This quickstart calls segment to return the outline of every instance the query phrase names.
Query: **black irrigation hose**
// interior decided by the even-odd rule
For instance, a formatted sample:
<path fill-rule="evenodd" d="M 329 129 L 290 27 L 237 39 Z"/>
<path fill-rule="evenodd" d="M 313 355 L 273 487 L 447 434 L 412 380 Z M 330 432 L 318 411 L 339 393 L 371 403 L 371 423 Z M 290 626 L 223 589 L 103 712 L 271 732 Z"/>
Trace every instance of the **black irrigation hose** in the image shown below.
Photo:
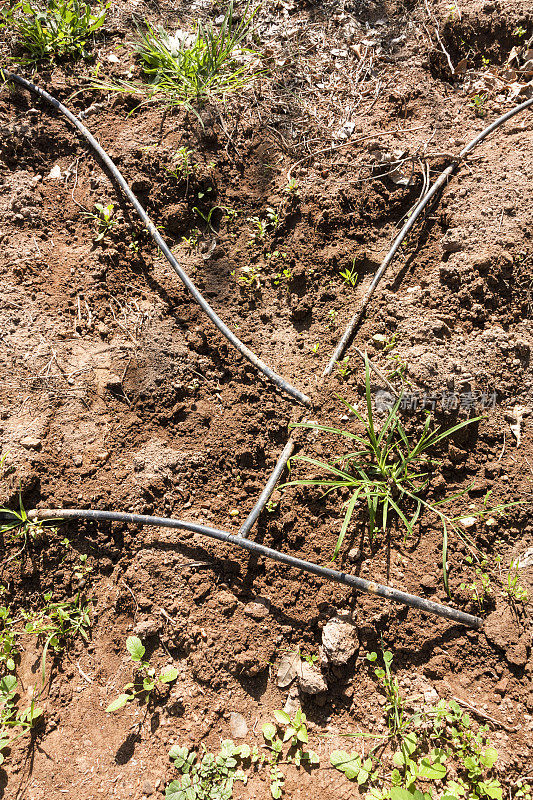
<path fill-rule="evenodd" d="M 75 127 L 111 173 L 134 208 L 155 243 L 160 249 L 192 297 L 222 334 L 242 355 L 279 388 L 304 405 L 310 405 L 310 398 L 277 374 L 242 342 L 219 317 L 202 295 L 179 264 L 144 209 L 135 196 L 121 173 L 108 155 L 80 120 L 59 101 L 46 91 L 23 78 L 6 70 L 0 69 L 0 75 L 4 81 L 14 82 L 43 99 L 63 114 Z"/>
<path fill-rule="evenodd" d="M 323 373 L 323 378 L 331 373 L 335 364 L 343 355 L 350 341 L 372 295 L 387 267 L 391 262 L 401 243 L 413 226 L 418 216 L 453 173 L 463 157 L 470 152 L 494 130 L 517 113 L 533 105 L 533 97 L 498 118 L 468 143 L 458 156 L 458 160 L 453 162 L 442 173 L 418 204 L 408 220 L 394 241 L 392 246 L 376 273 L 362 301 L 359 309 L 350 322 L 336 348 L 328 364 Z M 284 448 L 265 487 L 249 515 L 241 527 L 239 535 L 246 536 L 266 504 L 292 453 L 292 448 L 289 453 Z"/>
<path fill-rule="evenodd" d="M 274 490 L 276 485 L 284 470 L 286 465 L 294 450 L 294 438 L 291 436 L 286 444 L 270 477 L 255 505 L 239 530 L 238 536 L 243 537 L 247 537 L 248 533 L 255 523 L 264 506 L 265 506 Z"/>
<path fill-rule="evenodd" d="M 473 628 L 481 628 L 484 621 L 480 618 L 401 591 L 394 588 L 315 564 L 278 551 L 242 537 L 211 527 L 181 520 L 143 515 L 95 510 L 71 509 L 39 509 L 28 512 L 29 519 L 75 520 L 79 519 L 125 523 L 185 530 L 202 535 L 271 559 L 286 565 L 353 588 L 368 593 L 401 603 L 421 611 L 443 617 L 460 624 Z M 16 522 L 16 515 L 11 515 L 11 521 Z M 2 516 L 5 520 L 8 515 L 4 512 Z"/>
<path fill-rule="evenodd" d="M 407 221 L 394 241 L 392 246 L 376 272 L 361 302 L 359 309 L 350 321 L 329 362 L 324 371 L 323 376 L 330 375 L 335 365 L 342 357 L 353 336 L 355 331 L 376 288 L 403 241 L 414 225 L 417 219 L 436 194 L 440 190 L 457 168 L 461 160 L 466 156 L 493 131 L 513 116 L 518 113 L 533 105 L 533 98 L 530 98 L 498 118 L 468 143 L 458 156 L 440 175 L 424 196 L 415 207 Z"/>

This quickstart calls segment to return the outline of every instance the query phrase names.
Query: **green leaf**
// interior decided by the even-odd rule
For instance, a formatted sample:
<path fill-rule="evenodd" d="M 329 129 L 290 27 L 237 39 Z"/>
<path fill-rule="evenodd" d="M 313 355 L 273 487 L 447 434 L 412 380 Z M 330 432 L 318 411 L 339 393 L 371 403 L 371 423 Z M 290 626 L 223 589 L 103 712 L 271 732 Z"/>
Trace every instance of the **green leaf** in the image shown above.
<path fill-rule="evenodd" d="M 0 694 L 4 695 L 9 694 L 16 688 L 17 684 L 17 678 L 13 675 L 5 675 L 0 681 Z"/>
<path fill-rule="evenodd" d="M 303 725 L 297 732 L 297 737 L 298 741 L 303 743 L 306 744 L 308 743 L 308 734 L 306 729 Z"/>
<path fill-rule="evenodd" d="M 239 755 L 241 759 L 245 759 L 250 758 L 251 754 L 251 750 L 249 746 L 250 745 L 244 744 L 237 748 L 238 754 Z"/>
<path fill-rule="evenodd" d="M 285 731 L 283 738 L 283 742 L 286 742 L 293 737 L 296 733 L 296 728 L 293 726 L 289 726 Z"/>
<path fill-rule="evenodd" d="M 330 756 L 330 761 L 333 767 L 344 773 L 349 780 L 354 780 L 359 774 L 361 767 L 361 761 L 360 756 L 356 753 L 350 753 L 340 750 L 334 750 Z"/>
<path fill-rule="evenodd" d="M 491 769 L 494 765 L 498 759 L 498 753 L 496 749 L 492 747 L 487 747 L 480 757 L 481 762 L 487 769 Z"/>
<path fill-rule="evenodd" d="M 502 788 L 498 781 L 493 780 L 488 782 L 481 782 L 479 785 L 479 789 L 484 792 L 485 795 L 493 800 L 502 800 L 503 792 Z"/>
<path fill-rule="evenodd" d="M 418 770 L 420 777 L 430 780 L 442 780 L 446 775 L 447 770 L 443 764 L 437 763 L 431 763 L 430 759 L 426 757 L 421 759 Z"/>
<path fill-rule="evenodd" d="M 178 670 L 173 667 L 166 667 L 159 677 L 159 681 L 162 683 L 169 683 L 177 679 L 178 675 Z"/>
<path fill-rule="evenodd" d="M 393 758 L 393 762 L 396 766 L 400 767 L 403 767 L 406 762 L 406 759 L 402 751 L 398 751 L 394 753 Z"/>
<path fill-rule="evenodd" d="M 264 738 L 268 741 L 272 742 L 276 735 L 277 731 L 275 725 L 271 723 L 265 723 L 262 727 L 262 731 Z"/>
<path fill-rule="evenodd" d="M 129 636 L 126 641 L 126 647 L 133 661 L 141 661 L 145 653 L 145 648 L 142 644 L 141 640 L 135 636 Z"/>
<path fill-rule="evenodd" d="M 188 773 L 190 766 L 195 756 L 194 752 L 190 754 L 186 747 L 182 747 L 178 745 L 174 745 L 169 752 L 169 758 L 174 761 L 176 768 Z M 184 765 L 188 768 L 183 769 Z"/>
<path fill-rule="evenodd" d="M 279 724 L 284 725 L 288 725 L 290 722 L 290 716 L 286 712 L 279 710 L 274 710 L 274 717 Z"/>
<path fill-rule="evenodd" d="M 390 794 L 390 800 L 415 800 L 415 794 L 409 790 L 401 787 L 391 787 Z"/>
<path fill-rule="evenodd" d="M 187 793 L 187 789 L 183 788 L 180 780 L 173 780 L 166 788 L 165 796 L 166 800 L 195 800 L 196 796 L 196 791 L 192 796 Z"/>
<path fill-rule="evenodd" d="M 106 713 L 111 713 L 116 711 L 124 707 L 129 701 L 133 699 L 132 695 L 128 694 L 120 694 L 106 709 Z"/>

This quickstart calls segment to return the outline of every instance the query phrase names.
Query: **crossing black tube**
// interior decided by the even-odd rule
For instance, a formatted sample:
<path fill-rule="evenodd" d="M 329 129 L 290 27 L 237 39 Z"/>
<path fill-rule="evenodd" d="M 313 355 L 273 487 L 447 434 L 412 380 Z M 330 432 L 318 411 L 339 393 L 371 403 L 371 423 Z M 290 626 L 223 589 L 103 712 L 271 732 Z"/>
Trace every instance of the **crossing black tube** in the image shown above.
<path fill-rule="evenodd" d="M 10 81 L 37 95 L 63 114 L 74 126 L 109 170 L 134 208 L 150 235 L 195 301 L 202 309 L 217 328 L 242 355 L 279 388 L 304 405 L 310 405 L 310 398 L 277 374 L 239 339 L 219 317 L 202 295 L 179 264 L 143 207 L 139 202 L 115 164 L 81 121 L 60 102 L 46 91 L 25 79 L 4 69 L 0 69 L 0 75 L 5 82 Z"/>
<path fill-rule="evenodd" d="M 294 441 L 292 436 L 288 441 L 283 450 L 268 481 L 250 513 L 239 530 L 238 536 L 242 537 L 246 537 L 269 499 L 275 488 L 277 483 L 283 472 L 289 459 L 292 455 L 294 451 Z"/>
<path fill-rule="evenodd" d="M 74 520 L 78 519 L 124 523 L 184 530 L 202 535 L 248 551 L 334 582 L 346 585 L 358 590 L 398 602 L 423 612 L 433 614 L 472 628 L 480 628 L 483 624 L 483 619 L 458 610 L 404 592 L 394 588 L 315 564 L 267 547 L 252 540 L 204 525 L 181 520 L 128 513 L 103 511 L 90 509 L 39 509 L 28 512 L 28 518 L 33 519 Z M 17 521 L 14 514 L 11 521 Z"/>

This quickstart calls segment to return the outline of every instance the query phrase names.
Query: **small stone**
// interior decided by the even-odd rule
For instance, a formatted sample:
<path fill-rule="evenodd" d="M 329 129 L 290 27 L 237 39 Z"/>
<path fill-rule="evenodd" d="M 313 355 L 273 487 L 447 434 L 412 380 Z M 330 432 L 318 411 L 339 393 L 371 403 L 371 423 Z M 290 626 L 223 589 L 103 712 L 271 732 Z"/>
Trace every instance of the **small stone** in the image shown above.
<path fill-rule="evenodd" d="M 287 714 L 292 718 L 300 707 L 298 686 L 295 683 L 290 689 L 283 710 Z"/>
<path fill-rule="evenodd" d="M 148 796 L 152 795 L 155 791 L 153 786 L 150 781 L 146 780 L 145 780 L 142 785 L 142 790 L 145 795 Z"/>
<path fill-rule="evenodd" d="M 528 658 L 527 648 L 525 642 L 521 640 L 515 645 L 508 649 L 506 653 L 506 659 L 511 664 L 518 667 L 523 667 L 526 665 Z"/>
<path fill-rule="evenodd" d="M 508 685 L 508 678 L 504 677 L 502 677 L 495 686 L 495 691 L 502 696 L 505 695 Z"/>
<path fill-rule="evenodd" d="M 112 391 L 116 391 L 121 389 L 122 385 L 121 379 L 118 375 L 114 374 L 110 374 L 106 380 L 105 384 L 106 388 Z"/>
<path fill-rule="evenodd" d="M 474 527 L 477 521 L 477 518 L 473 516 L 466 516 L 468 517 L 463 517 L 458 520 L 461 525 L 466 529 L 470 529 L 470 528 Z"/>
<path fill-rule="evenodd" d="M 348 553 L 348 558 L 352 561 L 356 561 L 360 559 L 362 554 L 360 549 L 359 547 L 355 547 L 351 549 L 350 549 Z"/>
<path fill-rule="evenodd" d="M 221 608 L 223 614 L 228 616 L 232 614 L 235 610 L 237 606 L 237 599 L 232 593 L 228 591 L 222 590 L 215 596 L 215 600 Z"/>
<path fill-rule="evenodd" d="M 306 694 L 315 695 L 327 691 L 328 687 L 326 682 L 320 670 L 312 666 L 306 662 L 302 662 L 299 672 L 298 679 L 300 690 Z"/>
<path fill-rule="evenodd" d="M 354 656 L 358 649 L 359 645 L 356 628 L 349 614 L 340 613 L 326 623 L 322 632 L 322 645 L 323 651 L 328 661 L 335 665 L 341 665 L 345 664 Z"/>
<path fill-rule="evenodd" d="M 269 609 L 265 602 L 251 602 L 245 605 L 244 609 L 244 614 L 251 617 L 256 620 L 260 620 L 265 618 L 269 614 Z"/>
<path fill-rule="evenodd" d="M 141 640 L 155 636 L 160 632 L 162 625 L 160 621 L 152 618 L 138 622 L 133 629 L 133 635 L 138 636 Z"/>
<path fill-rule="evenodd" d="M 441 248 L 443 253 L 445 254 L 458 252 L 464 248 L 464 232 L 459 229 L 455 229 L 447 232 L 441 239 Z"/>
<path fill-rule="evenodd" d="M 240 739 L 246 738 L 249 729 L 246 721 L 243 715 L 237 712 L 231 712 L 229 716 L 229 723 L 231 735 L 233 738 Z"/>
<path fill-rule="evenodd" d="M 421 579 L 421 585 L 423 589 L 429 592 L 435 591 L 437 587 L 437 580 L 435 576 L 429 573 L 423 575 Z"/>
<path fill-rule="evenodd" d="M 76 467 L 81 467 L 83 464 L 83 458 L 81 454 L 75 454 L 73 458 L 73 462 Z"/>
<path fill-rule="evenodd" d="M 489 484 L 487 480 L 479 478 L 476 478 L 468 490 L 470 495 L 473 496 L 485 494 L 489 488 Z"/>
<path fill-rule="evenodd" d="M 28 436 L 20 440 L 20 444 L 26 449 L 31 450 L 40 450 L 42 446 L 42 440 L 36 437 Z"/>

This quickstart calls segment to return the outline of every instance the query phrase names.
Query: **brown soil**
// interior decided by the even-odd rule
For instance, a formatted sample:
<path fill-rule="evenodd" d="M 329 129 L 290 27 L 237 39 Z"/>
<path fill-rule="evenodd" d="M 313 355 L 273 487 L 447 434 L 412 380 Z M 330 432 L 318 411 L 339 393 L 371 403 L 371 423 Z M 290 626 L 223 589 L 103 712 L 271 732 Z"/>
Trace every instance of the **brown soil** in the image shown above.
<path fill-rule="evenodd" d="M 93 507 L 174 516 L 235 531 L 250 511 L 287 439 L 289 422 L 305 418 L 336 425 L 344 412 L 335 392 L 364 408 L 362 364 L 350 350 L 349 375 L 336 375 L 315 391 L 324 366 L 400 223 L 422 191 L 424 170 L 433 178 L 474 135 L 528 92 L 526 77 L 518 75 L 519 96 L 502 80 L 510 52 L 533 34 L 531 5 L 461 0 L 459 16 L 445 4 L 286 1 L 263 4 L 256 30 L 270 70 L 237 96 L 194 113 L 137 105 L 129 96 L 82 91 L 92 64 L 38 70 L 39 83 L 85 118 L 199 287 L 226 323 L 266 362 L 314 399 L 313 409 L 304 413 L 238 357 L 190 299 L 101 168 L 63 119 L 28 94 L 3 88 L 0 98 L 0 270 L 0 446 L 13 470 L 0 485 L 1 502 L 16 507 L 19 485 L 25 507 Z M 274 680 L 279 659 L 290 647 L 317 654 L 324 624 L 340 609 L 352 609 L 361 646 L 348 665 L 328 670 L 328 693 L 300 699 L 322 767 L 310 773 L 287 770 L 286 797 L 358 797 L 356 788 L 328 766 L 331 749 L 347 746 L 341 734 L 384 729 L 383 699 L 363 657 L 381 645 L 395 652 L 395 671 L 405 695 L 460 697 L 498 721 L 489 734 L 500 755 L 496 772 L 507 793 L 533 763 L 531 601 L 511 615 L 498 572 L 532 545 L 533 416 L 524 416 L 519 447 L 508 421 L 515 405 L 532 410 L 532 115 L 527 111 L 500 129 L 467 160 L 401 251 L 369 307 L 355 340 L 384 372 L 401 358 L 408 393 L 497 392 L 496 405 L 444 447 L 432 492 L 469 490 L 453 504 L 454 513 L 469 515 L 491 491 L 489 505 L 522 501 L 489 526 L 479 522 L 470 532 L 487 559 L 493 590 L 485 605 L 486 629 L 476 633 L 190 535 L 126 526 L 71 525 L 30 543 L 24 556 L 3 565 L 4 602 L 14 608 L 39 609 L 48 590 L 57 602 L 81 591 L 93 601 L 91 640 L 76 642 L 55 664 L 43 697 L 44 722 L 12 748 L 0 774 L 3 797 L 33 799 L 163 796 L 166 781 L 177 776 L 167 757 L 171 743 L 215 749 L 230 734 L 229 714 L 238 711 L 247 719 L 250 743 L 262 744 L 261 727 L 287 699 Z M 362 508 L 338 557 L 342 569 L 475 613 L 480 611 L 460 584 L 472 577 L 465 546 L 452 537 L 449 555 L 451 602 L 441 583 L 441 529 L 423 516 L 416 541 L 394 528 L 388 541 L 362 539 Z M 339 528 L 340 499 L 306 489 L 288 489 L 251 533 L 260 542 L 325 565 L 329 562 Z M 136 624 L 153 620 L 147 644 L 153 665 L 175 664 L 180 679 L 146 709 L 134 703 L 114 716 L 103 712 L 132 674 L 123 643 Z M 95 48 L 104 73 L 122 78 L 134 60 L 124 42 L 133 35 L 132 8 L 113 4 L 104 39 Z M 184 1 L 169 9 L 152 3 L 135 4 L 134 12 L 171 29 L 208 13 Z M 41 646 L 28 636 L 18 673 L 24 696 L 39 687 Z M 194 210 L 216 205 L 237 210 L 235 220 L 213 216 L 215 234 L 205 231 L 192 251 L 181 239 L 204 225 Z M 115 204 L 115 226 L 101 242 L 78 204 L 92 210 L 95 202 Z M 376 176 L 376 166 L 400 150 L 410 156 L 401 169 L 411 185 Z M 193 151 L 197 166 L 188 183 L 171 175 L 173 154 L 184 145 Z M 338 453 L 333 438 L 300 436 L 300 451 L 322 459 Z M 269 206 L 279 215 L 279 227 L 251 246 L 252 216 L 264 216 Z M 269 797 L 265 774 L 260 773 L 235 796 Z M 449 425 L 466 414 L 436 406 L 436 421 Z M 259 283 L 244 286 L 238 279 L 250 265 L 259 270 Z M 73 575 L 82 553 L 92 570 L 81 582 Z M 532 566 L 520 570 L 520 581 L 533 598 Z M 375 334 L 397 335 L 393 350 L 380 349 Z M 359 280 L 353 289 L 338 273 L 353 265 Z M 419 430 L 423 413 L 406 414 L 407 425 Z M 467 61 L 452 79 L 443 47 L 454 65 Z M 477 113 L 470 100 L 475 94 L 487 95 Z M 298 191 L 285 193 L 289 168 Z M 6 559 L 18 545 L 5 539 Z M 261 599 L 266 613 L 248 604 Z"/>

